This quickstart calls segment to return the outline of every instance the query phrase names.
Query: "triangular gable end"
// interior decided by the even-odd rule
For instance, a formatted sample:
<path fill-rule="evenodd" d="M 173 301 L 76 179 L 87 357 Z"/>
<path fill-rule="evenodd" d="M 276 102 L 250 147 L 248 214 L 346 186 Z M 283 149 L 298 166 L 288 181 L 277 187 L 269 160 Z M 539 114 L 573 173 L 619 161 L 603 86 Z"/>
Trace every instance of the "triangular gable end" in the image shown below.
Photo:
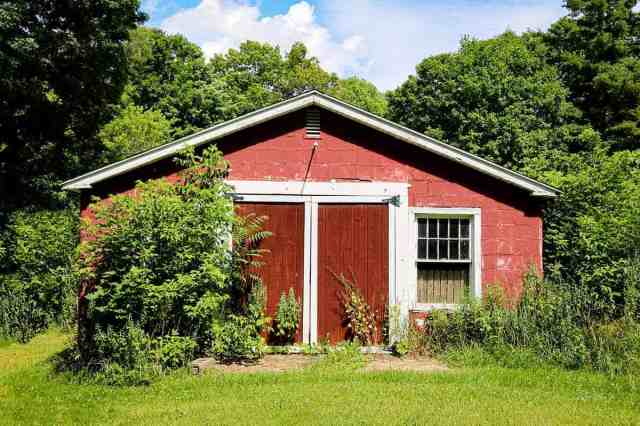
<path fill-rule="evenodd" d="M 63 190 L 89 189 L 94 184 L 170 157 L 188 147 L 195 147 L 221 138 L 268 121 L 311 106 L 315 106 L 337 114 L 399 140 L 416 146 L 528 191 L 534 197 L 556 197 L 560 191 L 552 187 L 460 149 L 444 143 L 353 106 L 317 91 L 311 91 L 290 99 L 211 127 L 190 135 L 87 173 L 64 182 Z"/>

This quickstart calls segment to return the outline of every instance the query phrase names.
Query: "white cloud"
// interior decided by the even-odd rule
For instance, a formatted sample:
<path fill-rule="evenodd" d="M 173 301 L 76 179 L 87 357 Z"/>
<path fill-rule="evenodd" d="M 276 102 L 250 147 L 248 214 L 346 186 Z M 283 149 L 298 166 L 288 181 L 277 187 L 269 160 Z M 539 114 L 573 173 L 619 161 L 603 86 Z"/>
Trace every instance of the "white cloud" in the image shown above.
<path fill-rule="evenodd" d="M 160 27 L 170 33 L 181 33 L 200 45 L 207 56 L 225 52 L 228 48 L 237 47 L 243 40 L 255 40 L 279 45 L 286 52 L 296 40 L 304 42 L 311 54 L 317 57 L 325 68 L 341 75 L 349 73 L 352 68 L 365 59 L 362 55 L 364 37 L 351 33 L 342 40 L 335 39 L 327 28 L 318 23 L 314 7 L 305 1 L 301 1 L 291 6 L 287 13 L 268 17 L 262 17 L 258 7 L 236 1 L 212 0 L 203 0 L 197 7 L 180 11 L 162 22 Z"/>
<path fill-rule="evenodd" d="M 194 8 L 181 10 L 161 22 L 160 27 L 171 33 L 180 33 L 201 46 L 208 57 L 238 46 L 243 40 L 255 40 L 279 45 L 286 52 L 295 41 L 303 41 L 312 55 L 318 57 L 323 67 L 342 76 L 358 75 L 372 81 L 383 90 L 395 87 L 414 71 L 416 64 L 428 55 L 456 50 L 462 35 L 469 35 L 479 38 L 488 38 L 509 29 L 520 32 L 530 28 L 545 28 L 565 13 L 558 0 L 471 0 L 423 1 L 397 0 L 391 3 L 374 0 L 323 0 L 318 3 L 318 10 L 306 1 L 300 1 L 292 5 L 285 14 L 263 17 L 258 6 L 239 0 L 203 0 Z M 145 0 L 149 5 L 154 6 L 155 0 Z M 321 11 L 322 22 L 317 18 Z"/>
<path fill-rule="evenodd" d="M 411 2 L 399 0 L 392 3 L 370 0 L 326 0 L 323 4 L 324 21 L 331 23 L 332 33 L 338 37 L 354 33 L 360 34 L 367 49 L 364 55 L 370 64 L 361 76 L 372 81 L 381 89 L 390 89 L 395 87 L 415 71 L 416 64 L 429 55 L 457 50 L 461 37 L 467 35 L 482 39 L 492 37 L 509 29 L 519 32 L 529 29 L 543 29 L 565 14 L 559 1 L 551 0 L 526 1 L 522 0 L 460 0 Z"/>

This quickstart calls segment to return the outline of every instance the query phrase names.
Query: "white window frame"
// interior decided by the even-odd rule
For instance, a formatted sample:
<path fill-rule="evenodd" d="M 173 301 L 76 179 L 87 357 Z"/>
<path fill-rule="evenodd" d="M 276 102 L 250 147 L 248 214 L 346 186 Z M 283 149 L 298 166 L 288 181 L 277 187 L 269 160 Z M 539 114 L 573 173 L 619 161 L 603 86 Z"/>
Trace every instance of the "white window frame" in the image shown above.
<path fill-rule="evenodd" d="M 469 263 L 469 282 L 470 296 L 480 298 L 482 294 L 481 277 L 482 268 L 481 247 L 481 208 L 465 208 L 415 207 L 410 209 L 410 246 L 411 258 L 409 275 L 412 289 L 412 297 L 411 310 L 418 311 L 429 311 L 437 309 L 457 309 L 460 305 L 436 303 L 432 304 L 418 303 L 417 298 L 417 263 Z M 417 258 L 418 234 L 418 218 L 468 218 L 470 222 L 470 261 L 465 260 L 445 261 L 422 260 Z"/>

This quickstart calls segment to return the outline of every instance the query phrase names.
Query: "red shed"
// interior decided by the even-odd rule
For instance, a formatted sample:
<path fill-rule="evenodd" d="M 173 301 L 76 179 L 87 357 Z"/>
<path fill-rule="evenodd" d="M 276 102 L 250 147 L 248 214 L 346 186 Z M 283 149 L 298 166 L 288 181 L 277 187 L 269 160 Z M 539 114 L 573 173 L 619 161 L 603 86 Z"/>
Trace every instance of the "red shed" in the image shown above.
<path fill-rule="evenodd" d="M 240 211 L 268 215 L 268 228 L 275 235 L 264 243 L 271 249 L 262 272 L 267 289 L 267 310 L 272 314 L 280 293 L 292 287 L 303 302 L 303 324 L 298 340 L 312 343 L 327 337 L 334 342 L 344 337 L 338 293 L 339 286 L 332 272 L 354 276 L 369 304 L 378 311 L 395 304 L 404 319 L 410 312 L 457 306 L 466 294 L 479 297 L 488 283 L 502 284 L 508 296 L 519 295 L 523 275 L 531 266 L 542 269 L 542 200 L 558 195 L 554 188 L 323 94 L 313 91 L 215 126 L 64 182 L 64 189 L 82 191 L 82 214 L 87 214 L 87 201 L 92 196 L 106 197 L 132 189 L 136 180 L 173 176 L 177 171 L 171 158 L 185 147 L 216 143 L 232 166 L 229 183 L 234 187 Z"/>

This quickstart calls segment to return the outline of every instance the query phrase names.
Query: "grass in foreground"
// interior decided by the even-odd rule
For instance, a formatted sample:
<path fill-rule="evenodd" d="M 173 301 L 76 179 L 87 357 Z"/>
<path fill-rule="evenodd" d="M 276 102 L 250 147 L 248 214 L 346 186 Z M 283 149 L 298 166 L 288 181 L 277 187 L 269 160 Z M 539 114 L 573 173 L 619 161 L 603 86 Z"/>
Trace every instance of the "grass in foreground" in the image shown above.
<path fill-rule="evenodd" d="M 0 424 L 338 424 L 638 424 L 640 420 L 640 392 L 633 378 L 612 378 L 589 372 L 570 372 L 554 369 L 461 368 L 442 373 L 361 373 L 335 363 L 329 363 L 322 368 L 310 368 L 303 372 L 192 376 L 184 370 L 147 387 L 124 388 L 71 384 L 62 377 L 53 375 L 45 359 L 63 347 L 66 336 L 53 330 L 25 345 L 14 344 L 0 348 Z"/>

